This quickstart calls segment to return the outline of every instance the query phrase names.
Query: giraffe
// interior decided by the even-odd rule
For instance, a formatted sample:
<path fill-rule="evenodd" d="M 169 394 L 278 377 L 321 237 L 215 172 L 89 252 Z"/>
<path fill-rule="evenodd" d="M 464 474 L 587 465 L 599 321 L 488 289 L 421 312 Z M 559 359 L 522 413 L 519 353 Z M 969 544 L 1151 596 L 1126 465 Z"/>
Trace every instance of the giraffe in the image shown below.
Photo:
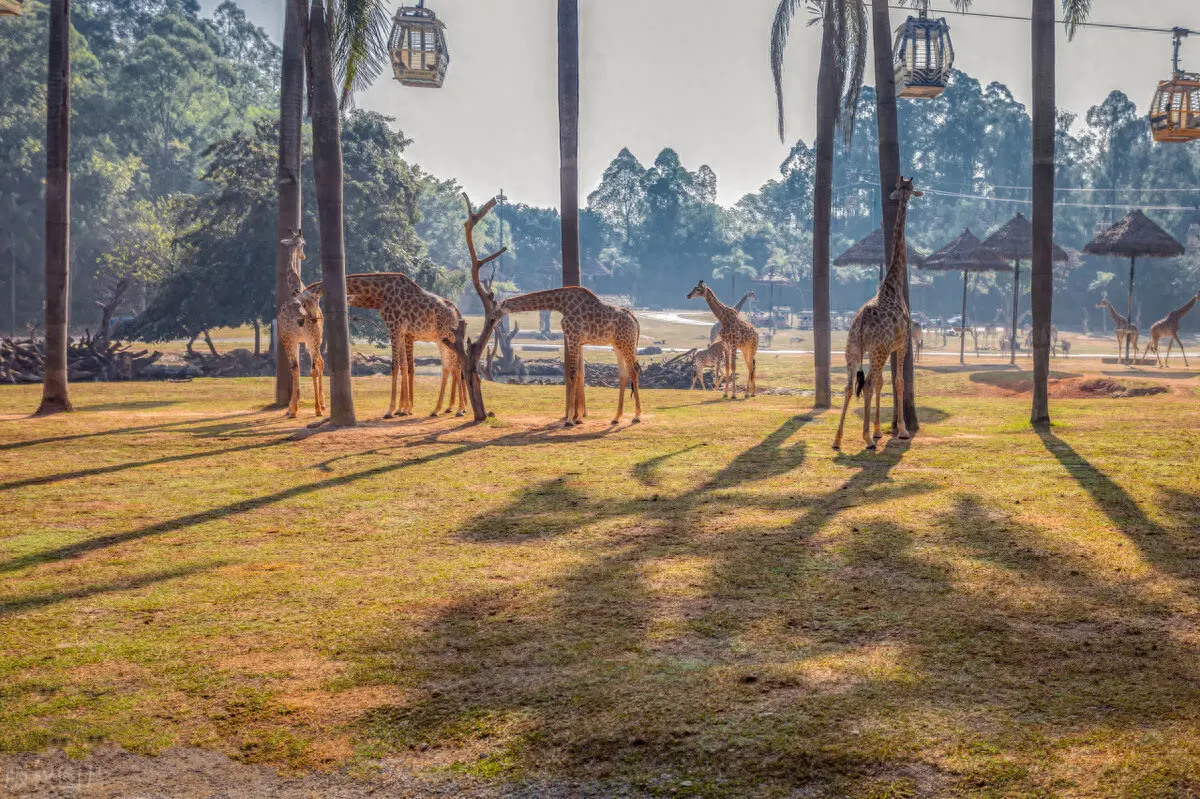
<path fill-rule="evenodd" d="M 758 332 L 751 324 L 742 319 L 736 309 L 725 305 L 719 301 L 710 287 L 700 280 L 695 288 L 685 298 L 689 300 L 702 296 L 721 325 L 720 338 L 727 344 L 724 397 L 732 397 L 736 400 L 736 375 L 737 353 L 741 351 L 748 371 L 748 375 L 744 398 L 756 396 L 756 352 L 758 344 Z"/>
<path fill-rule="evenodd" d="M 703 390 L 708 390 L 704 380 L 704 368 L 713 368 L 714 372 L 713 390 L 716 390 L 717 382 L 721 379 L 722 367 L 726 362 L 728 355 L 728 347 L 723 340 L 718 339 L 707 348 L 696 353 L 693 358 L 694 377 L 689 389 L 693 389 L 698 381 Z"/>
<path fill-rule="evenodd" d="M 1130 346 L 1136 355 L 1139 335 L 1138 328 L 1117 312 L 1108 299 L 1104 298 L 1097 304 L 1096 308 L 1106 308 L 1113 320 L 1116 328 L 1116 335 L 1118 346 L 1118 362 L 1131 363 L 1132 359 L 1130 355 Z M 1124 345 L 1124 356 L 1122 356 L 1122 349 Z"/>
<path fill-rule="evenodd" d="M 566 392 L 565 427 L 581 424 L 586 414 L 583 345 L 610 344 L 617 357 L 620 383 L 617 413 L 611 424 L 617 424 L 622 417 L 626 382 L 630 382 L 636 409 L 632 423 L 639 423 L 641 410 L 639 387 L 640 366 L 636 360 L 640 326 L 632 311 L 605 304 L 591 290 L 581 287 L 570 286 L 511 297 L 500 302 L 497 309 L 504 314 L 534 311 L 558 311 L 561 315 L 561 327 L 564 339 L 564 372 Z"/>
<path fill-rule="evenodd" d="M 757 299 L 756 295 L 754 291 L 747 291 L 732 308 L 740 312 L 745 302 L 749 299 Z M 710 344 L 717 341 L 719 337 L 721 329 L 721 325 L 719 321 L 710 328 Z"/>
<path fill-rule="evenodd" d="M 454 340 L 461 315 L 451 301 L 423 289 L 407 275 L 398 272 L 347 274 L 347 304 L 352 307 L 379 310 L 389 334 L 393 360 L 390 404 L 384 418 L 413 414 L 413 374 L 414 370 L 413 345 L 414 341 L 429 341 L 437 343 L 442 363 L 442 382 L 437 405 L 431 416 L 439 415 L 448 379 L 451 385 L 450 405 L 454 404 L 456 389 L 459 406 L 458 415 L 465 413 L 465 399 L 456 356 L 445 343 L 445 339 Z M 318 282 L 308 287 L 304 293 L 319 299 L 322 294 L 322 284 Z"/>
<path fill-rule="evenodd" d="M 914 361 L 919 363 L 924 343 L 924 336 L 923 327 L 921 322 L 914 319 L 911 322 L 911 327 L 910 334 L 914 343 Z"/>
<path fill-rule="evenodd" d="M 303 342 L 311 360 L 311 375 L 314 387 L 314 400 L 316 415 L 321 417 L 324 412 L 323 376 L 324 362 L 321 352 L 323 316 L 318 303 L 305 293 L 300 276 L 300 262 L 305 260 L 305 240 L 301 229 L 291 230 L 289 237 L 281 240 L 282 244 L 289 249 L 291 264 L 286 277 L 293 296 L 281 306 L 277 323 L 279 345 L 287 356 L 291 375 L 290 397 L 287 418 L 295 418 L 298 413 L 300 387 L 299 346 Z"/>
<path fill-rule="evenodd" d="M 1150 329 L 1150 342 L 1143 354 L 1143 360 L 1151 348 L 1156 352 L 1156 365 L 1167 366 L 1171 350 L 1175 343 L 1179 344 L 1185 363 L 1185 369 L 1188 365 L 1182 342 L 1178 336 L 1181 318 L 1189 313 L 1200 298 L 1200 292 L 1183 305 L 1172 311 L 1164 318 L 1153 324 Z M 1168 351 L 1160 364 L 1159 357 L 1159 341 L 1163 338 L 1169 338 Z"/>
<path fill-rule="evenodd" d="M 880 410 L 882 387 L 882 370 L 892 354 L 897 353 L 902 364 L 911 333 L 911 316 L 903 295 L 904 282 L 907 278 L 905 227 L 908 203 L 911 197 L 922 197 L 923 193 L 914 189 L 912 180 L 900 177 L 891 198 L 898 201 L 892 252 L 887 272 L 876 295 L 859 309 L 850 325 L 845 354 L 848 375 L 843 410 L 833 445 L 834 450 L 840 449 L 846 415 L 857 382 L 857 393 L 862 394 L 866 386 L 863 425 L 863 438 L 868 450 L 876 450 L 876 440 L 881 439 Z M 895 374 L 893 389 L 899 440 L 907 440 L 910 436 L 904 421 L 903 405 L 904 387 L 902 374 Z M 874 436 L 870 436 L 870 412 L 872 390 L 875 396 Z M 870 383 L 868 387 L 862 367 L 863 361 L 870 358 Z"/>

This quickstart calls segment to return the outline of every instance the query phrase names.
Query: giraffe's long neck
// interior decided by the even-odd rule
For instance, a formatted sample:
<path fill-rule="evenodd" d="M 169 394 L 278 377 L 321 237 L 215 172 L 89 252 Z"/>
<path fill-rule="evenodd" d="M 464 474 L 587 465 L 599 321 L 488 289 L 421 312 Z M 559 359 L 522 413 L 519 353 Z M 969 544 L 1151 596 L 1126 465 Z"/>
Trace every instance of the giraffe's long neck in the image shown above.
<path fill-rule="evenodd" d="M 509 313 L 516 313 L 534 311 L 557 311 L 561 313 L 564 309 L 567 298 L 566 292 L 562 289 L 550 289 L 512 297 L 504 300 L 500 304 L 500 308 Z"/>
<path fill-rule="evenodd" d="M 382 304 L 382 293 L 370 291 L 365 283 L 377 278 L 372 275 L 348 275 L 346 279 L 347 293 L 347 306 L 364 309 L 379 309 Z M 323 281 L 316 281 L 304 288 L 304 292 L 315 299 L 321 299 L 323 295 Z"/>
<path fill-rule="evenodd" d="M 734 310 L 740 311 L 746 301 L 752 296 L 754 292 L 750 291 L 745 293 L 738 301 L 734 307 L 733 305 Z"/>
<path fill-rule="evenodd" d="M 293 249 L 290 254 L 290 260 L 289 267 L 287 271 L 287 282 L 289 290 L 293 292 L 298 292 L 305 289 L 301 280 L 301 264 L 298 249 Z"/>
<path fill-rule="evenodd" d="M 907 278 L 906 261 L 907 248 L 905 235 L 908 198 L 903 193 L 899 201 L 893 233 L 893 244 L 887 271 L 880 292 L 888 291 L 902 294 L 903 285 Z"/>
<path fill-rule="evenodd" d="M 1117 327 L 1122 328 L 1129 326 L 1128 320 L 1117 312 L 1115 310 L 1111 303 L 1106 301 L 1105 306 Z"/>
<path fill-rule="evenodd" d="M 737 311 L 725 305 L 718 300 L 711 288 L 705 285 L 704 297 L 714 315 L 723 323 L 729 318 L 737 316 Z"/>
<path fill-rule="evenodd" d="M 1173 317 L 1178 320 L 1191 311 L 1200 297 L 1199 295 L 1193 297 L 1185 304 L 1172 313 Z"/>

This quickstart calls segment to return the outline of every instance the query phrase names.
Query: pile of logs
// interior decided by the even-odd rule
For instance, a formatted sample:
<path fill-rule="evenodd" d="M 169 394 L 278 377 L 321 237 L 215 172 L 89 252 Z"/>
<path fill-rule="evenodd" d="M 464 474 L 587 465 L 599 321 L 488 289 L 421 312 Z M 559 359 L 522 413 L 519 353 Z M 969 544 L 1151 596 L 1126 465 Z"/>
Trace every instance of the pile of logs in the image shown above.
<path fill-rule="evenodd" d="M 653 362 L 643 366 L 639 381 L 640 388 L 688 389 L 691 384 L 694 372 L 689 352 L 664 362 Z M 532 359 L 524 362 L 522 377 L 512 381 L 523 384 L 544 385 L 562 384 L 563 378 L 563 365 L 560 359 Z M 585 362 L 585 385 L 592 387 L 618 388 L 619 384 L 618 370 L 615 364 Z"/>
<path fill-rule="evenodd" d="M 149 368 L 162 357 L 161 353 L 144 350 L 130 351 L 128 343 L 114 342 L 88 333 L 79 339 L 70 339 L 68 343 L 68 380 L 73 381 L 96 381 L 150 379 L 157 377 Z M 20 339 L 5 337 L 0 340 L 0 383 L 38 383 L 42 382 L 45 365 L 45 343 L 33 337 Z"/>

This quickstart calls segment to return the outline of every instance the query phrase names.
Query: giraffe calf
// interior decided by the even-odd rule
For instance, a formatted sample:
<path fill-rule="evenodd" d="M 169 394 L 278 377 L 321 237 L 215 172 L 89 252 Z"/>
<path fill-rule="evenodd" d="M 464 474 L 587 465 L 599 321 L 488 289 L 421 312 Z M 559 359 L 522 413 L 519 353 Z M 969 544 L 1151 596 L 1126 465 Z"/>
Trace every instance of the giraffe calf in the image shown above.
<path fill-rule="evenodd" d="M 704 369 L 713 368 L 713 390 L 716 390 L 718 382 L 721 378 L 722 368 L 726 363 L 728 356 L 728 348 L 723 340 L 718 339 L 707 348 L 696 353 L 693 358 L 694 378 L 688 390 L 694 389 L 698 381 L 703 390 L 708 390 L 704 378 Z"/>

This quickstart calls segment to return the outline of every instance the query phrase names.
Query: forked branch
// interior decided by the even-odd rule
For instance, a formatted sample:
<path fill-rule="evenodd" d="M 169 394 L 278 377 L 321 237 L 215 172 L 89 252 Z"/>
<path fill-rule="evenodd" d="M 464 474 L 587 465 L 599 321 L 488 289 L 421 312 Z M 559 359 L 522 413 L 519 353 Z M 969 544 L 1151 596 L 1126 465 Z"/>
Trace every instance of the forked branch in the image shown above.
<path fill-rule="evenodd" d="M 480 268 L 503 255 L 508 248 L 503 248 L 483 258 L 479 258 L 473 237 L 474 229 L 496 204 L 495 198 L 488 201 L 478 211 L 474 211 L 468 196 L 464 193 L 468 216 L 464 226 L 467 246 L 471 262 L 471 273 L 472 283 L 481 301 L 484 311 L 484 327 L 476 340 L 467 338 L 465 320 L 460 321 L 454 340 L 444 339 L 444 343 L 454 349 L 458 356 L 462 370 L 463 382 L 470 400 L 475 422 L 484 421 L 488 415 L 483 400 L 479 370 L 479 361 L 491 337 L 496 324 L 503 315 L 497 305 L 490 285 L 485 289 L 480 277 Z"/>

